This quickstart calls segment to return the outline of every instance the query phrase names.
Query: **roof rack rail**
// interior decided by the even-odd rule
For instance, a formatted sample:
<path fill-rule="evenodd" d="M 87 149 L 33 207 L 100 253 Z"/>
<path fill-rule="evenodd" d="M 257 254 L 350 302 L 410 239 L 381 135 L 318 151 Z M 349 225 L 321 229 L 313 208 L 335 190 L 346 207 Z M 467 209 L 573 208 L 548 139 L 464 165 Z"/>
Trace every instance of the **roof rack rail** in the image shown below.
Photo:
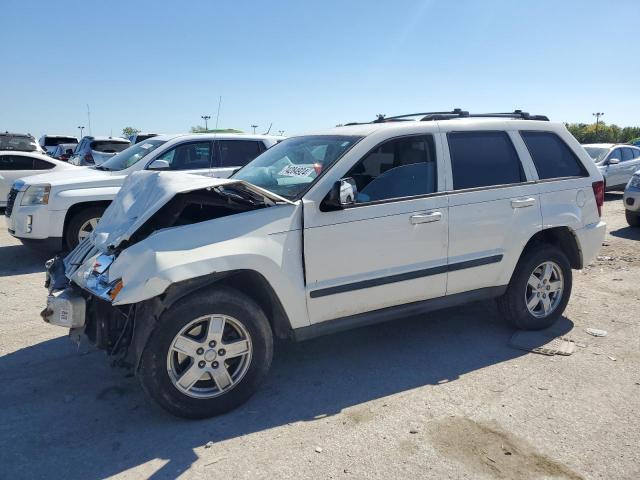
<path fill-rule="evenodd" d="M 470 113 L 459 108 L 456 108 L 450 111 L 436 112 L 429 112 L 406 114 L 388 117 L 382 114 L 378 114 L 376 119 L 371 122 L 365 122 L 361 123 L 355 122 L 344 124 L 347 125 L 357 125 L 371 123 L 383 123 L 405 121 L 411 120 L 411 117 L 420 117 L 419 121 L 431 121 L 446 120 L 458 118 L 481 118 L 485 117 L 498 118 L 507 118 L 528 120 L 549 121 L 548 117 L 544 115 L 532 115 L 519 109 L 512 112 L 482 113 Z"/>

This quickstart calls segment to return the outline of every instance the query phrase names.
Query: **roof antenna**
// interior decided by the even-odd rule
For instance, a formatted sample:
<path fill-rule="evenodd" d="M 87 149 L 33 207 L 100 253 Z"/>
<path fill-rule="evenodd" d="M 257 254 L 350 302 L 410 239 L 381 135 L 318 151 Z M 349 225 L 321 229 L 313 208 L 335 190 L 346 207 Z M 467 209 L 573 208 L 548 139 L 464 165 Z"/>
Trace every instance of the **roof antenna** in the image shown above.
<path fill-rule="evenodd" d="M 263 135 L 267 135 L 269 134 L 272 127 L 273 123 L 271 122 L 269 127 L 267 131 L 264 133 L 263 134 Z"/>

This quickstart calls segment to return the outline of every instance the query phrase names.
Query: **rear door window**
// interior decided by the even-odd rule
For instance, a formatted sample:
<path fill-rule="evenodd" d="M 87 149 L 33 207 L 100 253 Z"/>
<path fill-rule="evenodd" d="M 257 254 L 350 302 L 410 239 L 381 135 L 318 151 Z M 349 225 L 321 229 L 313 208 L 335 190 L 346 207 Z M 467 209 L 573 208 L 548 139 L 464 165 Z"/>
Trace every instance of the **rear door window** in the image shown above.
<path fill-rule="evenodd" d="M 36 170 L 46 170 L 54 168 L 55 165 L 53 163 L 40 159 L 34 158 L 33 161 L 33 169 Z"/>
<path fill-rule="evenodd" d="M 519 131 L 527 147 L 537 171 L 539 179 L 547 179 L 580 176 L 586 176 L 587 172 L 569 146 L 559 137 L 554 132 L 530 131 Z"/>
<path fill-rule="evenodd" d="M 634 158 L 632 149 L 628 148 L 623 148 L 622 151 L 622 161 L 626 161 L 631 160 Z"/>
<path fill-rule="evenodd" d="M 122 151 L 127 148 L 130 144 L 129 143 L 109 141 L 92 141 L 90 147 L 91 149 L 98 152 L 107 153 L 117 153 Z"/>
<path fill-rule="evenodd" d="M 467 132 L 451 132 L 447 134 L 451 163 L 454 190 L 520 183 L 526 180 L 518 155 L 507 133 L 503 131 L 471 131 Z"/>
<path fill-rule="evenodd" d="M 217 166 L 222 167 L 237 167 L 244 166 L 259 155 L 262 151 L 261 146 L 262 142 L 258 141 L 242 140 L 218 140 L 216 143 L 217 147 L 216 151 L 218 155 Z"/>

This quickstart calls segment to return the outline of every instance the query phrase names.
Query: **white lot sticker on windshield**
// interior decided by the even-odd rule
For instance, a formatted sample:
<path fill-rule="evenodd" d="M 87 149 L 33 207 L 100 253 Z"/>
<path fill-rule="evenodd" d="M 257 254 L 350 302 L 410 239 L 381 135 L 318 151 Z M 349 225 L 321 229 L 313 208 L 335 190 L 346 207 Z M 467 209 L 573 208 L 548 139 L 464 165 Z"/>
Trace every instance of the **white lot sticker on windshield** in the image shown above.
<path fill-rule="evenodd" d="M 154 145 L 152 144 L 144 144 L 140 146 L 140 148 L 147 149 L 151 148 Z"/>
<path fill-rule="evenodd" d="M 314 168 L 305 166 L 292 165 L 288 165 L 282 169 L 278 174 L 282 176 L 295 177 L 306 177 L 310 176 L 313 171 L 314 173 Z"/>

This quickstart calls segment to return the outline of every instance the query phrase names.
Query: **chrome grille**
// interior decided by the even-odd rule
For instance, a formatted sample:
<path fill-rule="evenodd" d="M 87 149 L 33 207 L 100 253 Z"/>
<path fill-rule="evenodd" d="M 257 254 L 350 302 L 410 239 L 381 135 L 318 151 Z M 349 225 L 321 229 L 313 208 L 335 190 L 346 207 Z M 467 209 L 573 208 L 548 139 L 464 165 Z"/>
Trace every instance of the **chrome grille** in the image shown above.
<path fill-rule="evenodd" d="M 14 205 L 18 192 L 18 190 L 11 188 L 7 198 L 7 203 L 5 211 L 5 216 L 10 218 Z"/>

